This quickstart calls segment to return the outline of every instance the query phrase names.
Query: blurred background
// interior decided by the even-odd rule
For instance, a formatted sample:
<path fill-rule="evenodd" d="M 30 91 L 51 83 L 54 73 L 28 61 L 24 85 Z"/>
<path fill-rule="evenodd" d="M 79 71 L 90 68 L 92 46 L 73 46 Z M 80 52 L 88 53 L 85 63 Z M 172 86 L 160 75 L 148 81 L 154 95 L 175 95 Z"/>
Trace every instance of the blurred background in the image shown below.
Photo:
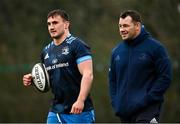
<path fill-rule="evenodd" d="M 115 117 L 110 102 L 108 86 L 108 69 L 111 51 L 113 47 L 121 41 L 118 28 L 119 15 L 122 10 L 129 9 L 133 9 L 137 10 L 141 13 L 144 24 L 147 30 L 152 33 L 152 35 L 162 42 L 167 48 L 172 61 L 173 69 L 173 80 L 171 86 L 166 93 L 164 107 L 162 117 L 162 122 L 180 122 L 180 92 L 180 44 L 180 0 L 140 0 L 80 0 L 76 1 L 72 0 L 1 0 L 0 3 L 0 122 L 17 122 L 15 123 L 26 122 L 30 123 L 37 122 L 45 122 L 50 103 L 52 96 L 51 92 L 45 93 L 40 93 L 33 87 L 24 87 L 22 83 L 22 76 L 27 73 L 30 72 L 32 67 L 35 63 L 40 62 L 40 54 L 43 47 L 51 41 L 47 30 L 46 17 L 48 12 L 54 9 L 61 8 L 66 10 L 69 14 L 71 18 L 71 33 L 74 35 L 79 37 L 88 43 L 92 49 L 94 64 L 94 81 L 91 93 L 94 103 L 96 115 L 96 122 L 120 122 L 119 118 Z"/>

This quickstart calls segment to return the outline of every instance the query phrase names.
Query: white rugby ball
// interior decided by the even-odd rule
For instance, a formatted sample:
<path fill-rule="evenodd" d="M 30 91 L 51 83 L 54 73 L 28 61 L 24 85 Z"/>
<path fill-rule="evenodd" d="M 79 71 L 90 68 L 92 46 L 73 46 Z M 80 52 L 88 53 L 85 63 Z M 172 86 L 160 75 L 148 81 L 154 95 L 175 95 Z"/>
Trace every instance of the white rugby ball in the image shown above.
<path fill-rule="evenodd" d="M 49 91 L 50 87 L 50 85 L 49 76 L 44 64 L 42 63 L 38 63 L 33 66 L 31 74 L 32 74 L 33 82 L 35 87 L 41 92 L 45 92 Z"/>

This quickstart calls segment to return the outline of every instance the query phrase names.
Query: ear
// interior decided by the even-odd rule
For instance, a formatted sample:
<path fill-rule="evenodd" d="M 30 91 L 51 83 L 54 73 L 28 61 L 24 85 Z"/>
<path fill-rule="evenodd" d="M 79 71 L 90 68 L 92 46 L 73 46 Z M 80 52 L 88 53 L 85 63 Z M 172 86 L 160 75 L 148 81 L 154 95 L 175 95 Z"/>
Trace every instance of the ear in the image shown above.
<path fill-rule="evenodd" d="M 141 29 L 141 23 L 140 22 L 136 22 L 135 24 L 135 28 L 137 31 Z"/>
<path fill-rule="evenodd" d="M 69 21 L 66 21 L 65 24 L 65 29 L 68 29 L 70 24 Z"/>

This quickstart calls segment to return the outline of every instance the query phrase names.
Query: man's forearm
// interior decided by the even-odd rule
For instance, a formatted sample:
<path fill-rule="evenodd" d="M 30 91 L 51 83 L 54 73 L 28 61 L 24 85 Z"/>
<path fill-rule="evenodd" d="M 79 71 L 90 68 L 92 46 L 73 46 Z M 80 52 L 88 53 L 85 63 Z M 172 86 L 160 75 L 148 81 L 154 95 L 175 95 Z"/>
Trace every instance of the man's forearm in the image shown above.
<path fill-rule="evenodd" d="M 83 75 L 81 82 L 80 92 L 78 98 L 78 100 L 85 101 L 90 91 L 92 85 L 93 79 L 93 74 L 89 72 L 89 73 Z"/>

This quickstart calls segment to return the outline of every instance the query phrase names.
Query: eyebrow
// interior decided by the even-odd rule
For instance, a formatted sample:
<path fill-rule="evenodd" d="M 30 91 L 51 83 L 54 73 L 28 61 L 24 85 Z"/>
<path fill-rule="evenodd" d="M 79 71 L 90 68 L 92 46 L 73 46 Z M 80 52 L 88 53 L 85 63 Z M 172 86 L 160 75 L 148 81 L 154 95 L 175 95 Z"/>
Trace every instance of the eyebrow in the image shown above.
<path fill-rule="evenodd" d="M 59 21 L 53 21 L 51 22 L 47 22 L 47 24 L 53 23 L 57 23 Z"/>

